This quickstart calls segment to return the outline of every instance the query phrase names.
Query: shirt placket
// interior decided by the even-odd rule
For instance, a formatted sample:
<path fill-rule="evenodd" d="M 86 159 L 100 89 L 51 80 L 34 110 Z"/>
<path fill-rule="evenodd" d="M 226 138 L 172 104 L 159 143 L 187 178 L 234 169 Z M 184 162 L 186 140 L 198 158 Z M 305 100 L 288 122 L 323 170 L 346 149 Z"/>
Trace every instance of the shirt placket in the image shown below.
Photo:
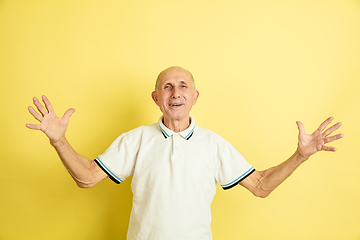
<path fill-rule="evenodd" d="M 179 159 L 179 144 L 180 136 L 176 133 L 175 132 L 172 136 L 173 146 L 172 153 L 173 151 L 172 158 L 173 159 Z"/>

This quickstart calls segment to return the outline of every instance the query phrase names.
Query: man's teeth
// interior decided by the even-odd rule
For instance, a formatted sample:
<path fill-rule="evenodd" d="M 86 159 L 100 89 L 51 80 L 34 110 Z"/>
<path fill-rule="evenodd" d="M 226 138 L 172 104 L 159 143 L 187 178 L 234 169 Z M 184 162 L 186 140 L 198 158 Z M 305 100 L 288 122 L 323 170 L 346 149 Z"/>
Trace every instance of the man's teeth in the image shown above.
<path fill-rule="evenodd" d="M 181 106 L 181 104 L 170 104 L 170 106 Z"/>

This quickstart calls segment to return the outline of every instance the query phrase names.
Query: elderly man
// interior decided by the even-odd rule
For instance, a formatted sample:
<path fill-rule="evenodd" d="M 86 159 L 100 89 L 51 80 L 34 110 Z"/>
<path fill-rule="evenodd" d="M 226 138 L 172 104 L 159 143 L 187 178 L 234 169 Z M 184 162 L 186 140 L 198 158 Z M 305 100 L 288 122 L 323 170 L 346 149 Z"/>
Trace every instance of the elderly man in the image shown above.
<path fill-rule="evenodd" d="M 211 220 L 210 206 L 216 191 L 216 183 L 220 184 L 223 189 L 229 189 L 239 184 L 246 188 L 258 197 L 266 197 L 289 176 L 298 166 L 304 162 L 313 154 L 321 150 L 330 151 L 337 151 L 334 147 L 323 145 L 342 137 L 342 134 L 328 136 L 340 127 L 340 122 L 326 129 L 333 118 L 326 119 L 312 135 L 306 134 L 302 123 L 298 121 L 299 137 L 298 147 L 295 152 L 289 159 L 277 166 L 263 171 L 257 171 L 239 154 L 231 144 L 213 132 L 195 125 L 195 120 L 189 114 L 191 109 L 199 97 L 199 93 L 196 89 L 193 77 L 189 71 L 179 67 L 171 67 L 161 72 L 157 78 L 155 90 L 152 94 L 153 100 L 159 107 L 163 115 L 156 124 L 139 127 L 119 136 L 102 155 L 91 161 L 80 155 L 70 146 L 65 137 L 66 130 L 69 118 L 75 110 L 71 109 L 67 110 L 61 119 L 56 116 L 48 99 L 43 95 L 44 107 L 37 98 L 33 99 L 38 111 L 29 106 L 30 112 L 41 124 L 27 124 L 28 128 L 43 131 L 50 140 L 51 145 L 56 149 L 63 163 L 79 187 L 89 188 L 94 186 L 100 181 L 108 177 L 116 183 L 120 183 L 132 174 L 133 204 L 127 238 L 132 240 L 145 239 L 197 240 L 204 239 L 212 239 L 210 226 Z"/>

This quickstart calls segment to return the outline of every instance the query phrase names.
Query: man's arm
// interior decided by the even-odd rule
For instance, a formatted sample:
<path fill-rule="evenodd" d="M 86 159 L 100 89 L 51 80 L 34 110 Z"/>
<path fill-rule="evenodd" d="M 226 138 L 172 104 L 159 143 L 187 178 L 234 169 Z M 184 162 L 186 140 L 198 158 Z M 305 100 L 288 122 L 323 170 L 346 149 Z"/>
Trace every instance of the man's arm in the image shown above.
<path fill-rule="evenodd" d="M 79 187 L 85 188 L 92 187 L 102 180 L 106 178 L 107 174 L 93 161 L 91 161 L 82 156 L 75 151 L 68 142 L 65 137 L 65 133 L 68 125 L 70 116 L 76 111 L 73 109 L 68 109 L 62 117 L 58 118 L 55 113 L 49 100 L 44 96 L 41 97 L 45 105 L 45 108 L 36 97 L 33 102 L 38 111 L 30 106 L 29 111 L 40 124 L 28 124 L 26 125 L 29 129 L 40 130 L 44 132 L 49 139 L 51 144 L 57 152 L 62 162 Z"/>
<path fill-rule="evenodd" d="M 297 167 L 307 160 L 310 156 L 319 151 L 336 151 L 335 147 L 325 146 L 325 144 L 341 138 L 344 136 L 340 134 L 328 137 L 332 133 L 341 126 L 341 122 L 336 124 L 327 129 L 326 128 L 334 118 L 330 117 L 323 122 L 315 132 L 310 135 L 306 134 L 304 126 L 301 122 L 297 122 L 299 131 L 298 144 L 298 148 L 292 156 L 284 162 L 279 165 L 263 171 L 256 171 L 239 183 L 250 191 L 256 196 L 261 197 L 266 197 L 278 186 L 294 172 Z"/>

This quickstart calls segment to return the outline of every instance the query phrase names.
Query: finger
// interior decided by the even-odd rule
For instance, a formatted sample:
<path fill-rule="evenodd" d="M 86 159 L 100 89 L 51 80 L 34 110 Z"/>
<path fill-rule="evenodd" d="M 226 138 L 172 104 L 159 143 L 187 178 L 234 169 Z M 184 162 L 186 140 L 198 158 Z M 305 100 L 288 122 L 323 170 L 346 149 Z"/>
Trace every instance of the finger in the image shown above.
<path fill-rule="evenodd" d="M 326 143 L 330 142 L 343 138 L 343 134 L 339 134 L 332 136 L 324 139 L 325 144 Z"/>
<path fill-rule="evenodd" d="M 337 149 L 334 147 L 327 146 L 323 146 L 322 149 L 322 150 L 326 151 L 330 151 L 335 152 Z"/>
<path fill-rule="evenodd" d="M 40 125 L 36 124 L 26 124 L 26 127 L 30 129 L 36 130 L 40 130 Z"/>
<path fill-rule="evenodd" d="M 47 112 L 53 111 L 53 109 L 51 104 L 47 97 L 44 95 L 43 94 L 42 99 L 43 101 L 47 110 L 49 111 Z"/>
<path fill-rule="evenodd" d="M 40 122 L 42 121 L 43 117 L 35 110 L 30 105 L 28 108 L 29 111 L 34 117 L 36 119 Z"/>
<path fill-rule="evenodd" d="M 342 123 L 339 122 L 337 123 L 331 127 L 326 130 L 323 134 L 325 137 L 329 135 L 342 126 Z"/>
<path fill-rule="evenodd" d="M 303 122 L 297 121 L 296 123 L 298 127 L 299 131 L 299 134 L 303 134 L 307 132 L 305 132 L 305 128 L 304 125 L 301 123 Z"/>
<path fill-rule="evenodd" d="M 42 115 L 43 117 L 46 113 L 47 115 L 47 111 L 36 97 L 34 97 L 33 102 L 35 106 L 36 106 L 38 110 Z"/>
<path fill-rule="evenodd" d="M 328 118 L 320 125 L 318 129 L 320 130 L 321 133 L 324 129 L 325 129 L 328 124 L 330 124 L 333 119 L 333 117 L 330 117 Z"/>
<path fill-rule="evenodd" d="M 68 120 L 70 117 L 75 111 L 75 109 L 73 108 L 71 108 L 67 110 L 64 114 L 62 118 Z"/>

